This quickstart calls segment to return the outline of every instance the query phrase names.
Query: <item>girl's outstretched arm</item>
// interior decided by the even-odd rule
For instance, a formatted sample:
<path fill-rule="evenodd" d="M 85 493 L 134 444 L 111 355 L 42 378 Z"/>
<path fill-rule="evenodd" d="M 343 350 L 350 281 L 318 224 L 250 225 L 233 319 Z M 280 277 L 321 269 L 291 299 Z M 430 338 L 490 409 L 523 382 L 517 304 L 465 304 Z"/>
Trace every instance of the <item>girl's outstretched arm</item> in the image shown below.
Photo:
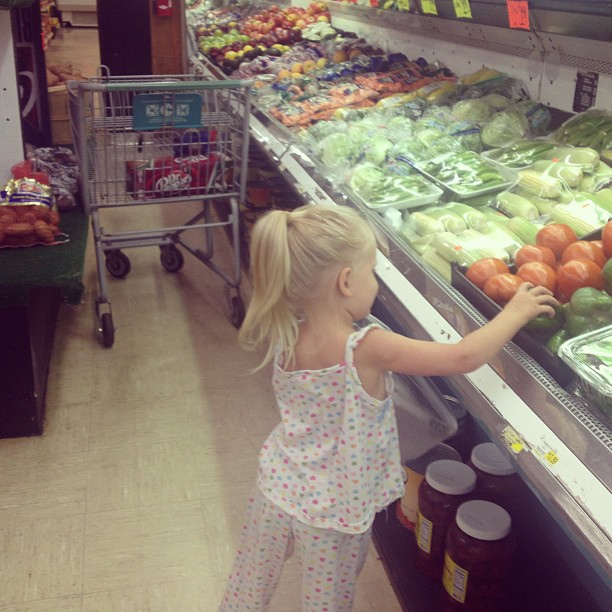
<path fill-rule="evenodd" d="M 460 342 L 447 344 L 429 341 L 414 340 L 392 332 L 380 330 L 367 334 L 363 343 L 363 351 L 359 356 L 362 364 L 367 367 L 411 375 L 450 375 L 470 372 L 489 362 L 514 336 L 528 321 L 541 314 L 555 316 L 554 307 L 558 302 L 548 290 L 543 287 L 534 287 L 527 283 L 523 283 L 513 298 L 496 317 L 482 327 L 468 334 Z"/>

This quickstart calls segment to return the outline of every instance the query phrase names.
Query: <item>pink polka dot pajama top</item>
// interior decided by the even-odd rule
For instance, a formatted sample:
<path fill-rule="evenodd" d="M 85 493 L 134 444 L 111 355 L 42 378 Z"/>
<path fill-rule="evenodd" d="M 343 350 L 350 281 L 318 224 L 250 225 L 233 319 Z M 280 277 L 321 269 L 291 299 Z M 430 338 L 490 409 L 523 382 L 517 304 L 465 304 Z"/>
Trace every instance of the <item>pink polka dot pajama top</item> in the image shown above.
<path fill-rule="evenodd" d="M 276 585 L 284 559 L 295 545 L 302 569 L 302 610 L 323 611 L 351 610 L 356 580 L 365 559 L 375 514 L 403 495 L 404 487 L 395 414 L 391 398 L 393 379 L 391 373 L 386 374 L 386 398 L 381 401 L 368 395 L 361 385 L 354 363 L 353 352 L 363 338 L 375 325 L 370 325 L 351 334 L 347 341 L 344 362 L 319 370 L 285 371 L 278 359 L 274 362 L 273 385 L 282 420 L 261 447 L 257 489 L 266 498 L 252 500 L 236 560 L 221 609 L 244 612 L 265 609 Z M 321 535 L 330 544 L 322 549 Z M 262 571 L 278 564 L 278 571 Z M 280 564 L 273 563 L 280 556 Z"/>

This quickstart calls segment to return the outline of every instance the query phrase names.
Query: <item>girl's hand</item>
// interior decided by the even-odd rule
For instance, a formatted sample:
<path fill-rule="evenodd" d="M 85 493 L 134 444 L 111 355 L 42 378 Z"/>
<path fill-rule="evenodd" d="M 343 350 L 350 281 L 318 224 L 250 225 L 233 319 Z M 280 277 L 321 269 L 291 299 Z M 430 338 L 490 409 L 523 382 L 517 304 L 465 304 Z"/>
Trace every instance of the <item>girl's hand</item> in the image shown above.
<path fill-rule="evenodd" d="M 534 286 L 533 284 L 525 282 L 519 288 L 511 300 L 506 305 L 504 310 L 510 311 L 523 317 L 526 323 L 532 319 L 540 315 L 545 314 L 552 318 L 555 316 L 554 306 L 559 304 L 550 291 L 542 286 Z"/>

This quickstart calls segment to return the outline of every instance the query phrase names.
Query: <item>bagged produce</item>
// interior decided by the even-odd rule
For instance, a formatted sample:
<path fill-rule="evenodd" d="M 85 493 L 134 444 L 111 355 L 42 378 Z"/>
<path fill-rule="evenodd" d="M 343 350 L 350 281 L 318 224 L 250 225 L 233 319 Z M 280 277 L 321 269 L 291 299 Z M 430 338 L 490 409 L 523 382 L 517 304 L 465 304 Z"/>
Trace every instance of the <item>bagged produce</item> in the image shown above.
<path fill-rule="evenodd" d="M 482 127 L 481 135 L 482 141 L 487 147 L 500 147 L 512 142 L 526 137 L 529 133 L 529 123 L 526 117 L 520 111 L 514 110 L 505 110 L 494 114 L 492 118 Z"/>
<path fill-rule="evenodd" d="M 570 118 L 555 131 L 555 138 L 560 142 L 566 143 L 575 146 L 589 147 L 597 150 L 608 149 L 612 148 L 612 113 L 598 109 L 590 109 L 571 118 Z"/>
<path fill-rule="evenodd" d="M 548 133 L 551 120 L 551 115 L 549 110 L 541 103 L 530 100 L 524 100 L 516 103 L 515 109 L 523 113 L 529 122 L 530 132 L 536 136 L 542 136 Z"/>
<path fill-rule="evenodd" d="M 489 121 L 495 111 L 487 102 L 480 98 L 476 99 L 470 99 L 462 100 L 454 104 L 451 111 L 452 119 L 456 121 L 466 120 L 474 123 L 483 124 Z"/>

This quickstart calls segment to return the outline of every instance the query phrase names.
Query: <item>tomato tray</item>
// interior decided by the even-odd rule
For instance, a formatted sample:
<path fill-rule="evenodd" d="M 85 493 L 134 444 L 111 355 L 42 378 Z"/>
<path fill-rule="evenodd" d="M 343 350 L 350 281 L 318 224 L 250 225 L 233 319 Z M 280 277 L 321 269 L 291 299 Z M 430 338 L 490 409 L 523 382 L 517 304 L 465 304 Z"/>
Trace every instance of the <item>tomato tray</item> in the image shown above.
<path fill-rule="evenodd" d="M 551 352 L 547 347 L 536 340 L 526 331 L 521 330 L 513 337 L 513 342 L 535 360 L 538 364 L 544 368 L 559 385 L 566 387 L 575 377 L 573 371 L 563 362 L 559 356 Z M 451 284 L 456 289 L 476 308 L 489 320 L 496 316 L 501 311 L 501 307 L 471 282 L 465 275 L 467 268 L 452 263 Z"/>

